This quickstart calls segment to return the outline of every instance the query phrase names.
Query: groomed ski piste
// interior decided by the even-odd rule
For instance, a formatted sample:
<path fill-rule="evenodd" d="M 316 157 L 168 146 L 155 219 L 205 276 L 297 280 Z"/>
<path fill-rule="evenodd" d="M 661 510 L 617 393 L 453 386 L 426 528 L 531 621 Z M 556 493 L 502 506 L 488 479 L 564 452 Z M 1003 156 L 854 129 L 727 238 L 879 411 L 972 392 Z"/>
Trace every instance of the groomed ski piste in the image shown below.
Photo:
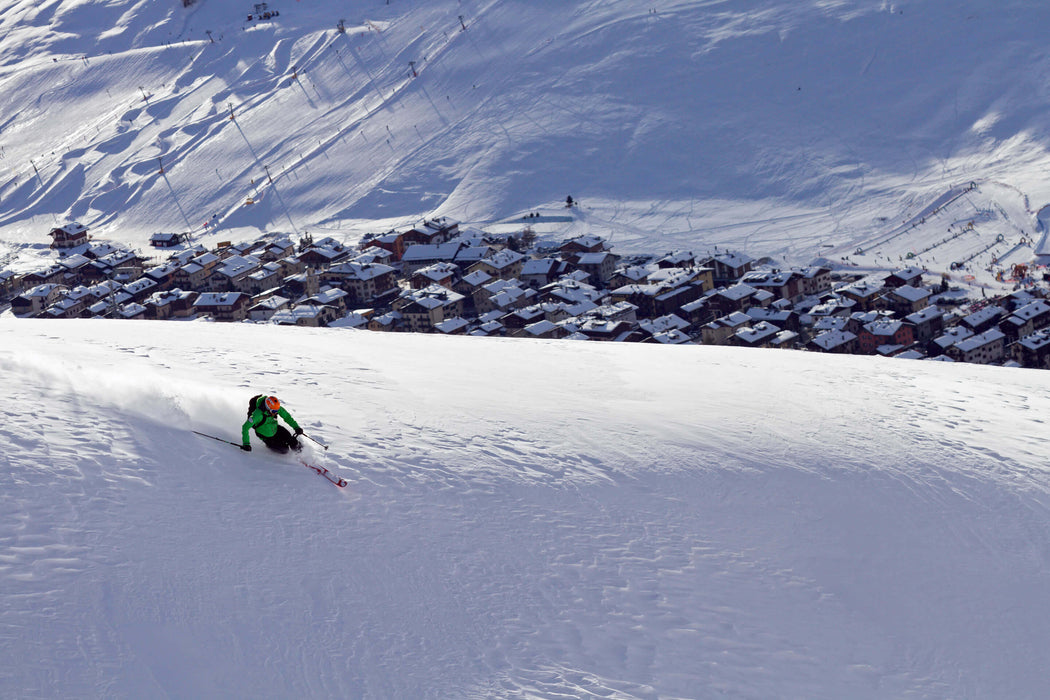
<path fill-rule="evenodd" d="M 1034 698 L 1044 695 L 1050 630 L 1049 374 L 988 367 L 712 347 L 668 347 L 422 336 L 205 323 L 5 320 L 0 321 L 0 381 L 5 415 L 0 430 L 0 693 L 3 697 L 474 698 Z M 308 433 L 331 446 L 327 452 L 307 441 L 306 456 L 350 481 L 344 490 L 257 444 L 251 453 L 191 434 L 196 429 L 237 441 L 246 399 L 261 391 L 277 394 Z"/>

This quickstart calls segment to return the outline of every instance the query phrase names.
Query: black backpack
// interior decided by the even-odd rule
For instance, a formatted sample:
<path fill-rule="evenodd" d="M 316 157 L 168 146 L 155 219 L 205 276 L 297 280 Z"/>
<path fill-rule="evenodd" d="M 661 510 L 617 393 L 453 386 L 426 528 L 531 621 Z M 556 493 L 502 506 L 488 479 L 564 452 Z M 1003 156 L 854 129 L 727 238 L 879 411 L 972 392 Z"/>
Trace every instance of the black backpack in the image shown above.
<path fill-rule="evenodd" d="M 266 395 L 264 394 L 260 394 L 252 397 L 250 400 L 247 412 L 247 415 L 250 419 L 252 413 L 256 410 L 258 401 Z"/>

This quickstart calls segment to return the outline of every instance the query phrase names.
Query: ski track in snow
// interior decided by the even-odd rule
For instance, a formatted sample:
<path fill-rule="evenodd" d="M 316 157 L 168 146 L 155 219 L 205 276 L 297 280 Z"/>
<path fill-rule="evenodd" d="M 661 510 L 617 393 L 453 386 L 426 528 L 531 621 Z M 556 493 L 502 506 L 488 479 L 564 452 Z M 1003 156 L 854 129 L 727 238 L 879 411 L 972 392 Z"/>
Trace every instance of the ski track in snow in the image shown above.
<path fill-rule="evenodd" d="M 219 324 L 83 321 L 0 322 L 0 381 L 6 389 L 0 481 L 0 691 L 7 696 L 480 698 L 837 697 L 1035 697 L 1043 686 L 1049 619 L 1042 601 L 1050 564 L 1046 416 L 1050 401 L 1042 372 L 715 348 L 658 348 L 424 337 Z M 327 454 L 308 441 L 308 455 L 351 481 L 337 489 L 288 458 L 250 453 L 188 433 L 193 428 L 236 441 L 247 396 L 266 390 L 278 393 L 309 434 L 333 446 Z"/>

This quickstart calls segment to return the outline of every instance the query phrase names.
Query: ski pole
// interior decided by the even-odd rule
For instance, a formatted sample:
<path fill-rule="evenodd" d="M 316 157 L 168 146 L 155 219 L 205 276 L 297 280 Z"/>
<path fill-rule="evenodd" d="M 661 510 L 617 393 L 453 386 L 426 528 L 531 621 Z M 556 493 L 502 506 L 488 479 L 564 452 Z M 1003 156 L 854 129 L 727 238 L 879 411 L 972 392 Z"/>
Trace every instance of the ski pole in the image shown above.
<path fill-rule="evenodd" d="M 194 430 L 190 431 L 198 435 L 229 444 L 237 447 L 241 447 L 240 443 L 233 442 L 222 438 L 218 437 Z"/>
<path fill-rule="evenodd" d="M 314 442 L 320 446 L 325 450 L 329 450 L 329 446 L 322 443 L 309 435 L 302 433 L 303 436 L 309 439 Z"/>

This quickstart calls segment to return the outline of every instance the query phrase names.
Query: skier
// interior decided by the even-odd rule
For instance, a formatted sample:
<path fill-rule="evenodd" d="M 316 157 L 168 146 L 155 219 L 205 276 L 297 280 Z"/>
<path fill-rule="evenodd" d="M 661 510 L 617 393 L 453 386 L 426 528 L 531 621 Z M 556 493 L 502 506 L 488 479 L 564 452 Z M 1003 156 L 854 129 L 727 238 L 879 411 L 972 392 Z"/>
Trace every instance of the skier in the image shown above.
<path fill-rule="evenodd" d="M 270 449 L 285 454 L 290 448 L 298 452 L 302 447 L 297 438 L 304 432 L 275 396 L 258 395 L 250 400 L 248 417 L 242 428 L 242 450 L 251 452 L 249 430 L 254 429 L 255 433 Z M 279 425 L 277 417 L 282 418 L 294 431 L 293 435 L 283 426 Z"/>

